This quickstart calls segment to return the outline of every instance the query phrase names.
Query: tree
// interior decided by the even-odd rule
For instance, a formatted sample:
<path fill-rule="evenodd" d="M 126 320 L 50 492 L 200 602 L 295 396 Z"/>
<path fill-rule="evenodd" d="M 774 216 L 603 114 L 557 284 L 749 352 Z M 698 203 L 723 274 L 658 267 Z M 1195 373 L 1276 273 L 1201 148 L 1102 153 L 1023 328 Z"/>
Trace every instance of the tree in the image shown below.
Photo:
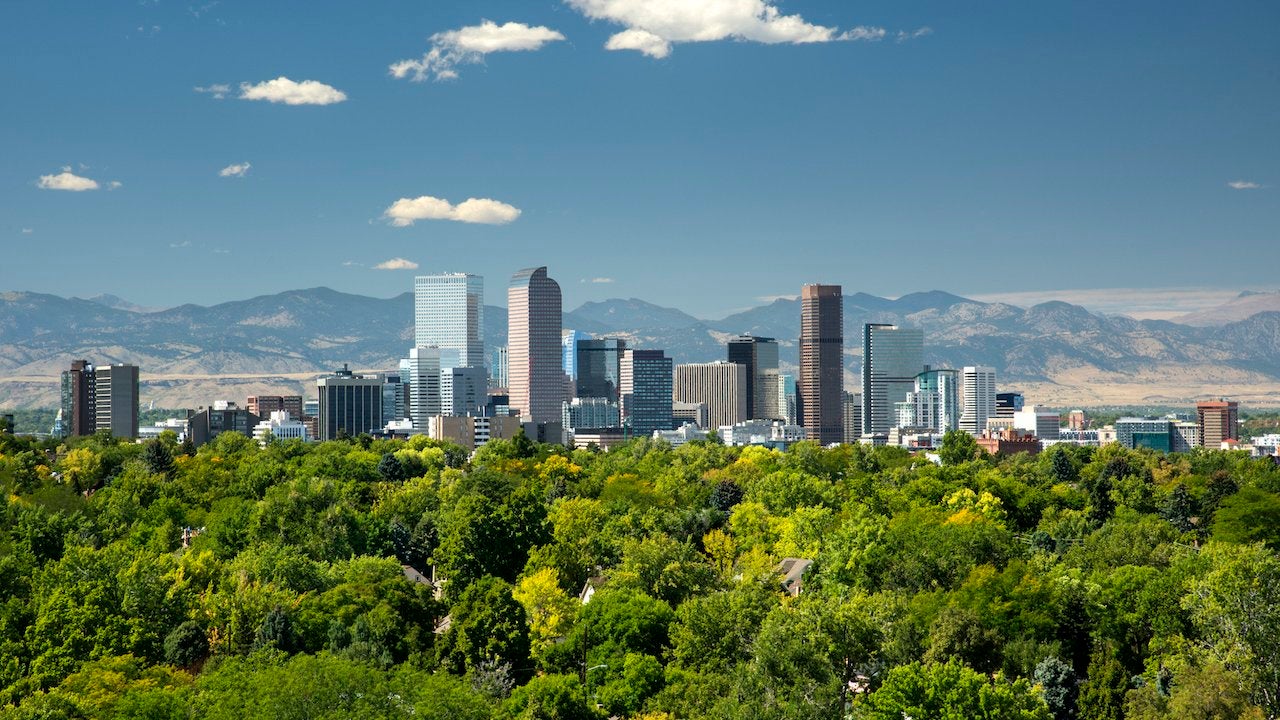
<path fill-rule="evenodd" d="M 530 676 L 530 640 L 524 607 L 513 598 L 512 585 L 496 577 L 485 576 L 471 584 L 461 595 L 452 609 L 450 628 L 439 641 L 437 656 L 444 667 L 452 672 L 459 674 L 476 669 L 484 662 L 508 663 L 512 669 L 513 678 L 524 679 Z"/>
<path fill-rule="evenodd" d="M 1273 549 L 1280 549 L 1280 496 L 1254 487 L 1246 487 L 1223 501 L 1214 516 L 1213 537 L 1218 540 L 1236 543 L 1264 542 Z"/>
<path fill-rule="evenodd" d="M 1050 474 L 1057 484 L 1072 485 L 1079 479 L 1079 472 L 1069 453 L 1064 446 L 1057 446 L 1051 452 Z"/>
<path fill-rule="evenodd" d="M 507 716 L 521 720 L 598 720 L 603 717 L 588 705 L 586 694 L 577 677 L 565 674 L 538 676 L 516 691 L 503 707 Z"/>
<path fill-rule="evenodd" d="M 857 706 L 860 711 L 858 717 L 870 720 L 901 720 L 905 717 L 945 720 L 1047 720 L 1052 716 L 1044 701 L 1026 679 L 1010 682 L 1001 678 L 989 679 L 953 659 L 945 664 L 924 665 L 917 663 L 893 668 L 879 689 L 869 695 Z"/>
<path fill-rule="evenodd" d="M 580 604 L 577 599 L 568 595 L 560 586 L 558 573 L 552 568 L 543 568 L 522 579 L 513 592 L 513 596 L 525 609 L 530 624 L 531 652 L 535 658 L 540 657 L 548 646 L 565 636 L 571 628 Z"/>
<path fill-rule="evenodd" d="M 1099 646 L 1095 650 L 1091 658 L 1086 679 L 1081 685 L 1078 700 L 1079 716 L 1091 720 L 1123 720 L 1123 707 L 1125 695 L 1129 688 L 1129 679 L 1115 654 L 1110 648 Z"/>
<path fill-rule="evenodd" d="M 209 646 L 205 630 L 198 622 L 189 619 L 177 627 L 164 639 L 164 653 L 166 663 L 180 667 L 190 667 L 203 658 L 208 654 Z"/>
<path fill-rule="evenodd" d="M 169 446 L 159 439 L 153 439 L 145 444 L 142 457 L 142 461 L 148 473 L 170 477 L 174 468 L 173 456 Z"/>
<path fill-rule="evenodd" d="M 402 482 L 408 478 L 408 474 L 404 465 L 394 452 L 386 452 L 382 456 L 377 466 L 377 473 L 385 482 Z"/>
<path fill-rule="evenodd" d="M 956 465 L 973 460 L 981 456 L 983 452 L 972 435 L 964 431 L 958 430 L 949 430 L 944 435 L 939 455 L 945 465 Z"/>
<path fill-rule="evenodd" d="M 255 648 L 274 648 L 286 652 L 292 652 L 296 646 L 296 635 L 288 614 L 277 605 L 267 612 L 257 631 L 255 643 Z"/>
<path fill-rule="evenodd" d="M 1054 720 L 1068 720 L 1073 717 L 1076 708 L 1078 692 L 1076 675 L 1072 667 L 1056 657 L 1048 657 L 1038 663 L 1035 669 L 1033 679 L 1041 687 L 1044 698 Z"/>
<path fill-rule="evenodd" d="M 1179 483 L 1170 494 L 1163 509 L 1162 515 L 1180 532 L 1190 532 L 1196 527 L 1192 520 L 1199 515 L 1194 498 L 1190 494 L 1184 483 Z"/>

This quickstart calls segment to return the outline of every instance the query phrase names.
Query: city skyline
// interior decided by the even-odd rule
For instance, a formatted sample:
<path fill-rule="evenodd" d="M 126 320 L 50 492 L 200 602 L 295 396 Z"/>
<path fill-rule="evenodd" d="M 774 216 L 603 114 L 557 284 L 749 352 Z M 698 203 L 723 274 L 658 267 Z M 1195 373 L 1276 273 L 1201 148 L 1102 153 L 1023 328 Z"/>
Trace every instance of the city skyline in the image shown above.
<path fill-rule="evenodd" d="M 1262 5 L 1108 8 L 1073 5 L 964 9 L 933 2 L 910 7 L 797 0 L 770 7 L 808 34 L 769 36 L 768 22 L 739 17 L 721 33 L 704 33 L 686 16 L 641 19 L 593 14 L 582 1 L 397 5 L 377 14 L 337 2 L 307 4 L 308 33 L 296 32 L 296 8 L 228 3 L 200 9 L 161 3 L 97 7 L 76 15 L 49 4 L 23 4 L 6 18 L 0 42 L 21 70 L 0 79 L 7 96 L 22 98 L 0 122 L 0 232 L 10 256 L 0 271 L 0 287 L 70 295 L 118 294 L 145 305 L 206 304 L 309 285 L 377 295 L 397 273 L 466 270 L 496 279 L 536 262 L 558 267 L 568 307 L 607 297 L 650 297 L 704 317 L 720 315 L 816 281 L 887 296 L 915 289 L 893 274 L 871 272 L 910 245 L 920 274 L 955 273 L 939 286 L 966 296 L 1065 289 L 1274 287 L 1262 264 L 1237 261 L 1266 250 L 1280 221 L 1280 149 L 1270 132 L 1280 101 L 1273 69 L 1280 53 L 1269 34 L 1280 8 Z M 754 262 L 754 257 L 797 238 L 821 264 Z M 1029 273 L 1022 252 L 968 253 L 982 247 L 1034 250 L 1041 263 Z M 493 33 L 502 51 L 471 51 L 482 34 Z M 681 263 L 642 247 L 681 248 Z M 1226 243 L 1235 253 L 1205 254 L 1212 243 Z M 44 262 L 49 247 L 62 250 L 61 263 Z M 497 304 L 501 288 L 491 284 L 486 301 Z M 723 268 L 708 284 L 704 266 Z M 653 42 L 627 45 L 642 31 Z"/>

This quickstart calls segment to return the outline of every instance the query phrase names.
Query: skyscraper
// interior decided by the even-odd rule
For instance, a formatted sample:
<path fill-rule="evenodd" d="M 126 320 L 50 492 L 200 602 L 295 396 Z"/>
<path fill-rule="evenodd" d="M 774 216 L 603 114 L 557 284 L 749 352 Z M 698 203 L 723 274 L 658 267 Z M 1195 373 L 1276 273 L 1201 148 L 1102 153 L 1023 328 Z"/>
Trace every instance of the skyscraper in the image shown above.
<path fill-rule="evenodd" d="M 910 415 L 913 421 L 906 426 L 933 430 L 940 433 L 958 429 L 961 411 L 959 402 L 960 394 L 960 375 L 958 371 L 950 369 L 929 369 L 916 375 L 913 392 L 907 394 L 906 401 L 911 407 Z"/>
<path fill-rule="evenodd" d="M 561 338 L 562 306 L 560 286 L 548 276 L 546 266 L 521 270 L 513 275 L 508 288 L 508 322 L 509 394 L 512 411 L 533 422 L 559 423 L 565 393 Z"/>
<path fill-rule="evenodd" d="M 710 428 L 734 425 L 749 419 L 746 400 L 748 383 L 746 366 L 735 363 L 720 361 L 709 363 L 677 364 L 674 369 L 673 388 L 673 400 L 677 402 L 707 404 Z"/>
<path fill-rule="evenodd" d="M 749 419 L 785 420 L 785 408 L 779 407 L 778 396 L 779 377 L 778 346 L 776 339 L 743 335 L 729 340 L 727 346 L 727 357 L 729 362 L 745 365 L 747 380 L 746 391 L 746 406 Z"/>
<path fill-rule="evenodd" d="M 412 420 L 415 430 L 426 432 L 429 418 L 442 414 L 441 385 L 441 349 L 434 347 L 416 347 L 410 349 L 408 358 L 400 360 L 400 379 L 409 385 L 408 417 Z"/>
<path fill-rule="evenodd" d="M 576 342 L 576 363 L 577 371 L 576 396 L 585 398 L 598 397 L 618 401 L 619 393 L 621 358 L 626 349 L 626 340 L 612 338 L 581 339 Z"/>
<path fill-rule="evenodd" d="M 896 403 L 905 400 L 908 393 L 914 391 L 916 375 L 924 369 L 923 356 L 923 331 L 894 325 L 864 324 L 863 339 L 862 395 L 863 410 L 862 415 L 863 435 L 886 435 L 895 424 L 894 409 Z"/>
<path fill-rule="evenodd" d="M 673 361 L 661 350 L 629 350 L 624 351 L 620 363 L 620 377 L 619 386 L 622 423 L 632 437 L 647 436 L 658 430 L 670 430 L 672 426 L 673 380 Z"/>
<path fill-rule="evenodd" d="M 317 379 L 318 398 L 317 411 L 318 418 L 317 425 L 319 440 L 324 441 L 335 439 L 341 434 L 355 436 L 383 427 L 383 382 L 381 378 L 356 375 L 345 366 L 342 370 Z"/>
<path fill-rule="evenodd" d="M 562 332 L 562 360 L 564 373 L 569 378 L 572 388 L 576 382 L 579 373 L 577 343 L 580 341 L 590 339 L 591 336 L 587 333 L 565 328 Z"/>
<path fill-rule="evenodd" d="M 994 368 L 982 366 L 965 366 L 961 372 L 961 389 L 962 397 L 960 421 L 960 429 L 976 436 L 980 435 L 986 430 L 987 420 L 996 416 L 996 372 Z"/>
<path fill-rule="evenodd" d="M 95 432 L 96 414 L 94 403 L 94 366 L 87 360 L 74 360 L 70 369 L 62 372 L 61 379 L 61 410 L 63 414 L 63 432 L 72 436 L 84 436 L 91 435 Z"/>
<path fill-rule="evenodd" d="M 436 347 L 441 349 L 441 367 L 484 367 L 483 321 L 484 305 L 482 276 L 468 273 L 446 273 L 415 277 L 415 333 L 414 346 L 419 347 Z"/>
<path fill-rule="evenodd" d="M 843 385 L 843 322 L 842 289 L 837 285 L 810 284 L 802 287 L 802 307 L 800 341 L 800 368 L 797 398 L 799 422 L 806 430 L 808 438 L 823 445 L 842 442 L 844 438 Z"/>
<path fill-rule="evenodd" d="M 113 437 L 128 438 L 136 438 L 138 433 L 139 387 L 139 369 L 136 365 L 122 364 L 96 367 L 94 379 L 94 394 L 95 426 L 96 430 L 108 429 Z"/>
<path fill-rule="evenodd" d="M 1217 449 L 1221 446 L 1223 440 L 1239 440 L 1238 403 L 1234 401 L 1221 400 L 1217 401 L 1202 402 L 1197 404 L 1197 417 L 1199 429 L 1199 439 L 1202 447 Z"/>

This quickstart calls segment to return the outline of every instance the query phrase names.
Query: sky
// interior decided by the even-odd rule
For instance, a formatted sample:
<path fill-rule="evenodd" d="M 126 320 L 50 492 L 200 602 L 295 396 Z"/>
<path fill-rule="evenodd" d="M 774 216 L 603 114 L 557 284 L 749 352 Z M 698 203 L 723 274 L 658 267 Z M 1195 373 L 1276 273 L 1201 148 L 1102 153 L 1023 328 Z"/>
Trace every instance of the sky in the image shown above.
<path fill-rule="evenodd" d="M 207 304 L 316 285 L 386 298 L 410 289 L 415 272 L 464 271 L 484 274 L 489 303 L 503 304 L 508 277 L 517 269 L 544 264 L 563 287 L 565 308 L 610 297 L 637 297 L 713 318 L 818 281 L 885 296 L 935 289 L 987 297 L 1114 289 L 1275 289 L 1280 225 L 1280 2 L 1223 2 L 731 0 L 372 0 L 366 2 L 211 0 L 6 0 L 0 13 L 0 288 L 82 296 L 109 292 L 143 305 Z"/>

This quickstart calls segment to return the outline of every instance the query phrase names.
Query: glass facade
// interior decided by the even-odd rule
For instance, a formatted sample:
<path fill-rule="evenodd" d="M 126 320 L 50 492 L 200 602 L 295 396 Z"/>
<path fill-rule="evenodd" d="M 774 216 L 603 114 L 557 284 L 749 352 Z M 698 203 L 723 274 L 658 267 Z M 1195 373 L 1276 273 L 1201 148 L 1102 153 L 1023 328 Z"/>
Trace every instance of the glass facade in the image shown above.
<path fill-rule="evenodd" d="M 633 437 L 651 435 L 655 430 L 672 430 L 673 376 L 673 361 L 660 350 L 628 350 L 623 354 L 620 385 L 622 422 Z"/>
<path fill-rule="evenodd" d="M 484 301 L 483 280 L 482 276 L 466 273 L 448 273 L 436 275 L 419 276 L 415 280 L 415 347 L 440 347 L 442 367 L 484 367 L 483 323 Z"/>
<path fill-rule="evenodd" d="M 619 397 L 621 358 L 626 349 L 625 340 L 612 338 L 582 339 L 577 341 L 575 349 L 577 370 L 576 395 L 583 398 L 606 398 L 617 402 Z"/>
<path fill-rule="evenodd" d="M 862 402 L 863 434 L 879 435 L 888 433 L 895 423 L 895 403 L 903 401 L 914 389 L 916 376 L 923 370 L 923 330 L 882 324 L 865 324 L 863 335 Z"/>

